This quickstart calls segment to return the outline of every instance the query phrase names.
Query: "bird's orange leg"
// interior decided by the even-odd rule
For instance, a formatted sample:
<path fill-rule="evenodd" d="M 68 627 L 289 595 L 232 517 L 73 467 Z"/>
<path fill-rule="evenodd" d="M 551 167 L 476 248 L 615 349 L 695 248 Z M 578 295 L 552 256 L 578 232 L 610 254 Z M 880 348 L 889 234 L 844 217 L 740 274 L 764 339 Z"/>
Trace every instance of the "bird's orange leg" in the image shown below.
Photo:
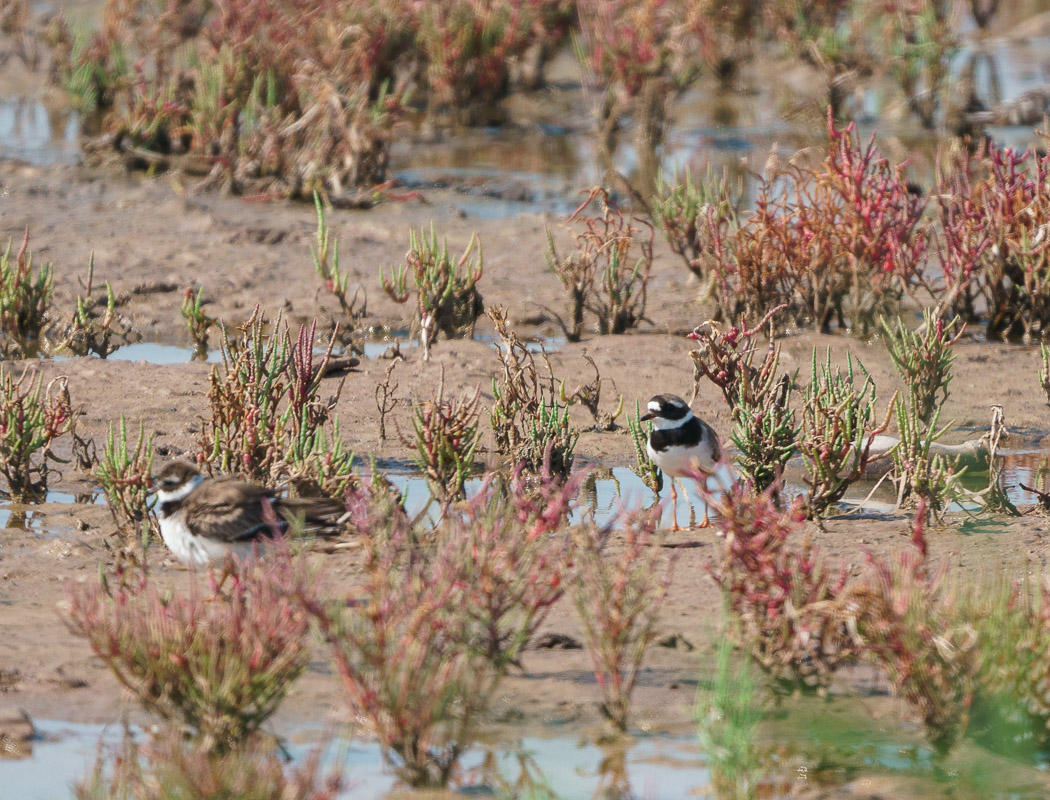
<path fill-rule="evenodd" d="M 671 530 L 676 532 L 681 530 L 677 522 L 677 495 L 674 477 L 669 476 L 671 488 L 672 510 L 672 523 Z"/>
<path fill-rule="evenodd" d="M 703 520 L 694 527 L 701 529 L 709 527 L 712 525 L 709 516 L 709 507 L 706 498 L 703 499 L 704 511 Z M 706 495 L 707 483 L 707 475 L 704 476 L 703 486 Z"/>
<path fill-rule="evenodd" d="M 213 601 L 224 596 L 222 592 L 224 585 L 229 578 L 237 576 L 238 572 L 237 568 L 231 555 L 227 554 L 224 560 L 223 567 L 220 577 L 216 584 L 213 571 L 211 577 L 213 593 L 211 598 L 207 599 Z"/>

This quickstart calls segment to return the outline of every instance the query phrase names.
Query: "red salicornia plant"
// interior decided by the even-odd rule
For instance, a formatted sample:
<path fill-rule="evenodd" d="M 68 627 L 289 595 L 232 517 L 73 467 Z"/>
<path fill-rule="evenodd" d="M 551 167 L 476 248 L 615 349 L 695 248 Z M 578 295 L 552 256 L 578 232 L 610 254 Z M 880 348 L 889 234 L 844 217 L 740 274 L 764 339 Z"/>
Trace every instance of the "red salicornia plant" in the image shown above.
<path fill-rule="evenodd" d="M 620 513 L 608 526 L 585 525 L 578 529 L 574 561 L 577 569 L 573 597 L 584 632 L 584 640 L 592 659 L 594 672 L 600 691 L 602 712 L 617 730 L 626 732 L 631 697 L 647 647 L 655 638 L 657 620 L 670 583 L 672 562 L 663 556 L 656 533 L 660 510 L 658 506 L 652 509 Z"/>
<path fill-rule="evenodd" d="M 639 153 L 651 160 L 643 170 L 651 180 L 655 177 L 654 149 L 662 140 L 668 103 L 676 94 L 685 90 L 699 77 L 702 65 L 700 33 L 704 24 L 700 4 L 674 0 L 578 0 L 580 33 L 577 51 L 599 96 L 595 109 L 599 130 L 599 143 L 607 154 L 615 147 L 615 136 L 625 115 L 632 115 Z"/>
<path fill-rule="evenodd" d="M 714 296 L 723 319 L 756 322 L 772 307 L 785 303 L 785 314 L 800 324 L 808 323 L 825 332 L 834 324 L 862 333 L 870 331 L 877 316 L 893 308 L 922 281 L 929 237 L 927 224 L 922 221 L 925 200 L 910 191 L 901 166 L 892 166 L 875 147 L 874 136 L 863 146 L 853 123 L 839 131 L 829 116 L 827 157 L 817 168 L 788 163 L 780 173 L 762 183 L 754 212 L 738 229 L 727 228 L 715 205 L 709 206 L 699 232 L 711 246 L 701 257 L 714 276 Z"/>
<path fill-rule="evenodd" d="M 957 619 L 956 598 L 946 582 L 944 571 L 931 571 L 926 564 L 927 546 L 924 531 L 926 512 L 921 500 L 913 531 L 912 548 L 884 558 L 870 556 L 867 580 L 851 592 L 851 602 L 856 610 L 857 628 L 873 658 L 885 669 L 895 692 L 913 706 L 919 714 L 931 743 L 943 753 L 966 732 L 970 706 L 977 690 L 978 636 L 974 626 Z"/>
<path fill-rule="evenodd" d="M 1050 213 L 1050 157 L 989 145 L 985 154 L 976 160 L 966 154 L 941 169 L 937 188 L 944 244 L 939 252 L 947 296 L 941 303 L 967 320 L 978 319 L 983 309 L 991 336 L 1042 335 L 1050 328 L 1050 240 L 1042 223 Z"/>
<path fill-rule="evenodd" d="M 102 108 L 103 147 L 92 148 L 95 157 L 108 152 L 132 168 L 164 169 L 180 163 L 209 174 L 207 184 L 240 192 L 309 198 L 315 190 L 345 202 L 368 202 L 355 192 L 358 186 L 372 186 L 385 180 L 393 124 L 400 118 L 405 84 L 395 80 L 395 71 L 411 54 L 412 28 L 404 25 L 407 2 L 374 3 L 357 0 L 311 3 L 300 0 L 231 0 L 209 11 L 197 3 L 148 5 L 107 2 L 101 31 L 83 48 L 60 19 L 50 34 L 59 47 L 53 76 L 90 105 Z"/>
<path fill-rule="evenodd" d="M 92 648 L 149 713 L 191 728 L 203 749 L 229 750 L 241 744 L 273 714 L 290 686 L 308 665 L 309 618 L 291 595 L 302 592 L 313 583 L 303 567 L 286 552 L 278 551 L 275 556 L 241 568 L 227 593 L 205 597 L 195 584 L 187 592 L 169 593 L 147 578 L 80 585 L 70 589 L 70 629 L 87 639 Z"/>
<path fill-rule="evenodd" d="M 471 743 L 478 718 L 488 702 L 499 675 L 473 639 L 473 621 L 459 604 L 472 563 L 465 564 L 449 549 L 430 550 L 420 545 L 420 535 L 387 495 L 364 487 L 347 495 L 352 527 L 361 532 L 365 546 L 364 581 L 357 597 L 348 597 L 330 606 L 320 603 L 304 590 L 298 597 L 329 646 L 345 689 L 344 696 L 352 713 L 366 718 L 374 731 L 385 757 L 402 781 L 414 787 L 441 787 L 447 783 L 461 755 Z"/>
<path fill-rule="evenodd" d="M 457 509 L 440 531 L 440 546 L 464 570 L 464 594 L 460 602 L 476 628 L 475 639 L 489 662 L 500 674 L 518 661 L 519 655 L 564 591 L 572 541 L 566 518 L 574 507 L 585 472 L 579 472 L 566 481 L 547 473 L 527 481 L 520 466 L 508 479 L 489 474 L 478 493 Z"/>
<path fill-rule="evenodd" d="M 803 531 L 805 514 L 797 501 L 785 509 L 778 508 L 771 489 L 757 495 L 740 482 L 721 495 L 705 498 L 718 515 L 718 525 L 725 535 L 721 558 L 706 568 L 721 588 L 753 659 L 777 681 L 795 691 L 810 687 L 825 692 L 836 669 L 856 657 L 860 642 L 849 632 L 847 610 L 842 600 L 848 572 L 831 570 Z"/>
<path fill-rule="evenodd" d="M 444 370 L 437 393 L 431 400 L 413 405 L 415 442 L 404 440 L 404 444 L 415 447 L 415 459 L 426 480 L 432 496 L 444 506 L 463 496 L 466 481 L 474 471 L 474 456 L 480 441 L 479 418 L 480 386 L 473 393 L 458 398 L 446 399 L 444 395 Z"/>
<path fill-rule="evenodd" d="M 644 319 L 647 297 L 647 287 L 653 259 L 653 228 L 649 223 L 633 219 L 645 227 L 637 227 L 618 208 L 604 188 L 594 186 L 586 199 L 569 218 L 569 223 L 579 223 L 578 232 L 574 234 L 575 250 L 564 256 L 559 254 L 549 229 L 547 263 L 567 291 L 570 301 L 569 323 L 555 315 L 569 341 L 578 341 L 582 337 L 585 311 L 594 315 L 599 334 L 619 334 L 637 326 Z M 595 203 L 600 213 L 590 217 L 584 212 Z M 637 256 L 632 250 L 637 245 Z"/>

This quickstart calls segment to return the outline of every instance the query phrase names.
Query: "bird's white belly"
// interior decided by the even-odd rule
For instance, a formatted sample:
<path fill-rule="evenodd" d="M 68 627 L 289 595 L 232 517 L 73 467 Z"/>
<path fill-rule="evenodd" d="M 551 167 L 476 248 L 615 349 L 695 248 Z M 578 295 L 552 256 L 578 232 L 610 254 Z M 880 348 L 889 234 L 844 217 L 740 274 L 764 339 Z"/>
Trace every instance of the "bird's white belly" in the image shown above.
<path fill-rule="evenodd" d="M 711 472 L 715 466 L 709 446 L 704 442 L 694 447 L 682 447 L 672 446 L 658 453 L 647 443 L 647 452 L 651 460 L 667 475 L 673 477 L 683 477 L 690 476 L 698 470 L 707 473 Z"/>
<path fill-rule="evenodd" d="M 240 543 L 226 544 L 209 540 L 192 534 L 183 522 L 177 517 L 159 520 L 162 539 L 177 560 L 190 567 L 200 567 L 224 559 L 229 553 L 244 560 L 252 555 L 253 549 L 250 543 Z"/>

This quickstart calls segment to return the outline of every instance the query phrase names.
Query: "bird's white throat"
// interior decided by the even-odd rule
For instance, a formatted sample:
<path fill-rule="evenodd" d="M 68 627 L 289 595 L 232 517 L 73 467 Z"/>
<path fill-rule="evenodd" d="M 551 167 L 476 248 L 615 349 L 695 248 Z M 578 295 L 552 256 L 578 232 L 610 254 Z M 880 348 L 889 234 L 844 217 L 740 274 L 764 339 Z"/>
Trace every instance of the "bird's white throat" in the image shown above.
<path fill-rule="evenodd" d="M 196 475 L 181 486 L 173 491 L 169 491 L 162 489 L 158 489 L 157 493 L 158 503 L 158 513 L 162 513 L 162 506 L 166 503 L 182 500 L 190 494 L 205 478 L 201 475 Z"/>
<path fill-rule="evenodd" d="M 692 412 L 688 411 L 685 416 L 679 419 L 673 420 L 658 416 L 652 418 L 653 425 L 657 429 L 672 429 L 680 427 L 692 420 L 694 416 Z"/>

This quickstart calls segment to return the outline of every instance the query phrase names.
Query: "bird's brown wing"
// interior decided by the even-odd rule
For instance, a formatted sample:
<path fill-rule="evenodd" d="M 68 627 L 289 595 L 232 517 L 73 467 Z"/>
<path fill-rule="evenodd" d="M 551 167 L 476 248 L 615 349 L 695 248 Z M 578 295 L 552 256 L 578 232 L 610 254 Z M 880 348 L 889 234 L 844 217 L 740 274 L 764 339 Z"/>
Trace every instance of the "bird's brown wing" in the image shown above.
<path fill-rule="evenodd" d="M 346 513 L 346 506 L 344 502 L 328 498 L 295 498 L 285 497 L 274 500 L 276 512 L 294 528 L 302 527 L 302 531 L 308 533 L 336 533 L 339 529 L 339 521 Z"/>
<path fill-rule="evenodd" d="M 220 478 L 203 482 L 182 502 L 187 518 L 200 521 L 199 533 L 210 539 L 225 542 L 249 541 L 255 539 L 272 537 L 273 529 L 264 512 L 264 504 L 275 502 L 270 491 L 251 483 L 232 478 Z"/>

